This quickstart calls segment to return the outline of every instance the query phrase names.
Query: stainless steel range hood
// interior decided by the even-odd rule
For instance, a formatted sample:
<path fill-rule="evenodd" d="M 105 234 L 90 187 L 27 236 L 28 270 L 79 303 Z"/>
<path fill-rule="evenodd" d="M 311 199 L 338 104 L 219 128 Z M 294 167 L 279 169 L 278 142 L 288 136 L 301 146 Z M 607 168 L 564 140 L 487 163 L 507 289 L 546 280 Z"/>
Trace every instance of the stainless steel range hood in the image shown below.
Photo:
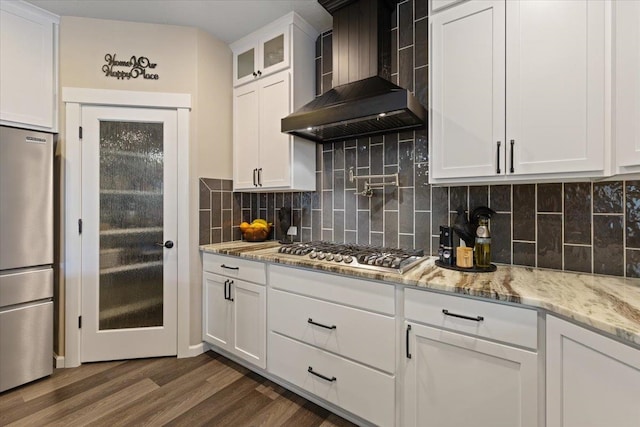
<path fill-rule="evenodd" d="M 389 81 L 391 56 L 390 37 L 390 4 L 395 8 L 395 2 L 386 0 L 365 0 L 348 2 L 332 0 L 318 0 L 334 17 L 333 41 L 333 88 L 282 120 L 281 131 L 321 143 L 326 143 L 424 127 L 426 110 L 411 93 Z"/>

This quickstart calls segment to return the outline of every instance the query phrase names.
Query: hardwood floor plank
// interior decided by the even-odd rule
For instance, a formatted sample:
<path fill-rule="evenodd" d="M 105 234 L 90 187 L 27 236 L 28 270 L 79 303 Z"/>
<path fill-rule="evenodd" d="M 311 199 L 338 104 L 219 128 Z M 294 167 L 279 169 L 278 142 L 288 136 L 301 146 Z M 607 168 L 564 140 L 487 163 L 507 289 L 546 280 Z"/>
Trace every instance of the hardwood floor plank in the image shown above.
<path fill-rule="evenodd" d="M 258 392 L 254 389 L 245 394 L 243 397 L 227 407 L 215 417 L 210 419 L 207 424 L 215 426 L 249 426 L 248 420 L 251 419 L 256 412 L 261 410 L 272 402 L 270 398 Z"/>
<path fill-rule="evenodd" d="M 145 377 L 146 373 L 163 364 L 163 360 L 155 360 L 149 363 L 133 363 L 129 366 L 135 366 L 135 369 L 130 369 L 123 375 L 116 376 L 108 381 L 98 384 L 68 398 L 57 401 L 40 410 L 9 424 L 12 427 L 36 425 L 41 425 L 52 422 L 84 407 L 92 404 L 136 383 Z M 113 371 L 118 368 L 112 368 Z"/>
<path fill-rule="evenodd" d="M 141 362 L 137 360 L 114 365 L 108 369 L 94 374 L 85 378 L 54 390 L 31 400 L 22 405 L 12 407 L 8 408 L 0 413 L 0 425 L 6 425 L 37 412 L 51 407 L 76 396 L 81 396 L 95 388 L 116 378 L 126 376 L 132 372 L 142 374 L 148 370 L 152 370 L 154 366 L 158 366 L 162 364 L 162 359 L 153 359 L 152 361 L 146 360 Z M 50 379 L 46 379 L 42 381 L 47 381 Z"/>
<path fill-rule="evenodd" d="M 53 374 L 49 377 L 50 381 L 39 381 L 27 387 L 20 387 L 20 393 L 25 402 L 29 401 L 63 387 L 78 381 L 82 379 L 90 377 L 98 373 L 106 371 L 116 366 L 127 362 L 124 361 L 109 362 L 84 364 L 77 368 L 69 369 L 56 369 Z"/>
<path fill-rule="evenodd" d="M 349 427 L 354 426 L 354 424 L 332 413 L 329 416 L 320 426 L 321 427 Z"/>
<path fill-rule="evenodd" d="M 178 358 L 171 358 L 164 370 L 153 375 L 150 378 L 159 385 L 162 386 L 197 368 L 206 364 L 213 360 L 217 359 L 219 356 L 217 353 L 207 352 L 192 358 L 176 359 Z"/>
<path fill-rule="evenodd" d="M 110 427 L 147 425 L 155 427 L 164 425 L 234 427 L 251 426 L 334 427 L 352 427 L 350 423 L 236 363 L 214 352 L 208 352 L 193 358 L 179 359 L 171 357 L 85 364 L 78 368 L 56 370 L 51 377 L 0 394 L 0 426 L 106 426 Z"/>
<path fill-rule="evenodd" d="M 183 399 L 186 394 L 202 385 L 206 383 L 205 378 L 211 376 L 219 362 L 213 359 L 208 359 L 208 363 L 195 369 L 171 382 L 148 394 L 144 398 L 132 400 L 129 404 L 124 407 L 117 413 L 113 414 L 108 417 L 109 424 L 113 426 L 127 426 L 140 424 L 144 424 L 149 419 L 168 410 L 177 402 Z M 94 422 L 89 425 L 105 425 L 105 418 L 99 418 Z"/>
<path fill-rule="evenodd" d="M 194 407 L 185 413 L 165 425 L 170 426 L 185 426 L 208 425 L 214 425 L 211 420 L 224 413 L 232 406 L 243 400 L 251 391 L 254 391 L 257 386 L 265 380 L 261 377 L 249 374 L 242 377 Z"/>
<path fill-rule="evenodd" d="M 15 408 L 25 403 L 19 391 L 15 390 L 16 391 L 10 391 L 0 394 L 0 415 L 11 408 Z M 2 420 L 0 417 L 0 425 L 3 425 Z"/>
<path fill-rule="evenodd" d="M 163 425 L 173 420 L 202 402 L 224 388 L 243 377 L 242 374 L 227 366 L 221 364 L 220 370 L 215 374 L 209 377 L 205 382 L 198 386 L 194 386 L 185 383 L 186 392 L 167 402 L 165 407 L 148 418 L 149 425 Z M 169 383 L 166 387 L 173 387 L 179 384 L 175 380 L 174 383 Z"/>
<path fill-rule="evenodd" d="M 293 417 L 296 412 L 303 406 L 306 400 L 292 392 L 286 391 L 270 404 L 254 414 L 252 418 L 247 421 L 248 426 L 263 427 L 280 426 Z"/>
<path fill-rule="evenodd" d="M 73 412 L 51 424 L 51 426 L 68 427 L 81 427 L 100 417 L 107 417 L 117 411 L 128 403 L 133 399 L 139 399 L 149 393 L 159 388 L 158 385 L 148 378 L 144 378 L 138 382 L 92 404 Z"/>
<path fill-rule="evenodd" d="M 331 413 L 315 404 L 307 401 L 303 406 L 298 409 L 293 415 L 282 424 L 283 427 L 318 427 Z"/>

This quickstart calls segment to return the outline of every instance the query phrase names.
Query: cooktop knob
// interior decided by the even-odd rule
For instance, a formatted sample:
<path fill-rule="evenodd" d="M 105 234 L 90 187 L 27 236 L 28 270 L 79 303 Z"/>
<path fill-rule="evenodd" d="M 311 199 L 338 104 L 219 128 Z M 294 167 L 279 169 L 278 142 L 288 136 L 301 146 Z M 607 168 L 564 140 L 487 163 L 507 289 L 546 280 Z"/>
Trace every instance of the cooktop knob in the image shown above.
<path fill-rule="evenodd" d="M 317 252 L 313 251 L 309 253 L 309 257 L 312 259 L 315 259 L 317 256 Z"/>
<path fill-rule="evenodd" d="M 336 254 L 334 260 L 337 262 L 342 262 L 343 260 L 343 256 L 339 254 Z"/>
<path fill-rule="evenodd" d="M 330 253 L 326 255 L 326 260 L 328 261 L 332 261 L 334 258 L 334 254 Z"/>
<path fill-rule="evenodd" d="M 317 259 L 320 260 L 324 260 L 326 256 L 325 253 L 321 252 L 320 251 L 317 255 Z"/>
<path fill-rule="evenodd" d="M 353 262 L 353 257 L 349 255 L 348 255 L 344 257 L 344 262 L 348 264 Z"/>

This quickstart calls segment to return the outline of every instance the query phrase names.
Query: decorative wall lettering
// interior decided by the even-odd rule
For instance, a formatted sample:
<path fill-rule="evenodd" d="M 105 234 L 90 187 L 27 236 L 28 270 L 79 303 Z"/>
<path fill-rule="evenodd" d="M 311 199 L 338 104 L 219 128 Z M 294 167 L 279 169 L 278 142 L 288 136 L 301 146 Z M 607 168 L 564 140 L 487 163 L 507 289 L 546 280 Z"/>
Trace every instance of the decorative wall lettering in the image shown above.
<path fill-rule="evenodd" d="M 141 56 L 140 57 L 132 56 L 127 60 L 124 61 L 116 59 L 116 54 L 111 54 L 107 53 L 104 58 L 106 63 L 102 66 L 102 70 L 105 74 L 106 77 L 111 77 L 119 79 L 128 79 L 141 77 L 145 79 L 154 80 L 159 80 L 159 75 L 151 73 L 148 71 L 155 69 L 157 65 L 156 63 L 151 63 L 147 57 Z"/>

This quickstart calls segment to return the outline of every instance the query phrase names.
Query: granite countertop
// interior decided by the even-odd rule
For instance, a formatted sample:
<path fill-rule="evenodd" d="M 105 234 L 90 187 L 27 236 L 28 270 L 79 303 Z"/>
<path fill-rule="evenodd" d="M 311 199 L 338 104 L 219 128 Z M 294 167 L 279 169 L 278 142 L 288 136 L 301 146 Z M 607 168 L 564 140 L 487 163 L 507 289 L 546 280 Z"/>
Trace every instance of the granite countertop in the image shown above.
<path fill-rule="evenodd" d="M 435 267 L 435 257 L 430 257 L 405 274 L 386 272 L 379 272 L 351 267 L 344 265 L 313 260 L 307 257 L 278 253 L 279 242 L 273 241 L 257 243 L 236 241 L 225 243 L 200 246 L 201 251 L 235 256 L 261 261 L 303 267 L 369 279 L 480 297 L 493 300 L 510 302 L 543 309 L 566 317 L 599 330 L 616 336 L 621 340 L 640 347 L 640 279 L 620 278 L 507 265 L 499 265 L 497 271 L 492 273 L 466 273 Z"/>

